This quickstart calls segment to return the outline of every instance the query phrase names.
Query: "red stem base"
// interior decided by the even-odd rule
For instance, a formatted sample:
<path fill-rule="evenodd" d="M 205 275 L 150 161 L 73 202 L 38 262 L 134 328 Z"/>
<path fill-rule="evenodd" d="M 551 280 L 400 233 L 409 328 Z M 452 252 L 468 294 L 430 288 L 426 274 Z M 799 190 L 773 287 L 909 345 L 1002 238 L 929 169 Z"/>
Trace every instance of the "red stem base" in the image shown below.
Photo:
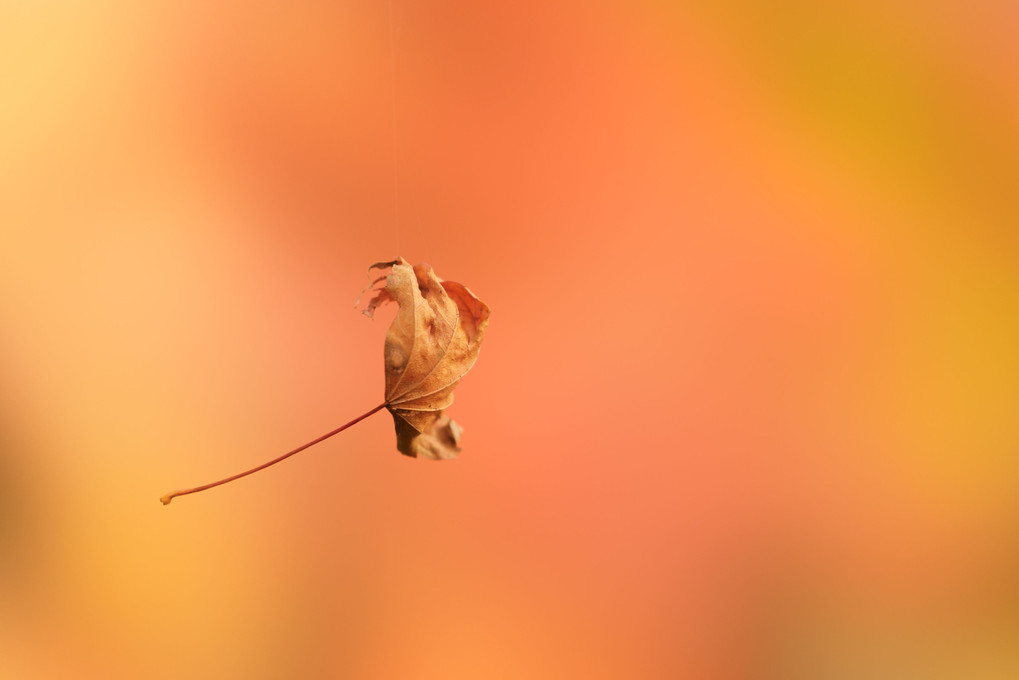
<path fill-rule="evenodd" d="M 160 500 L 164 505 L 168 505 L 173 498 L 194 493 L 219 486 L 262 470 L 278 463 L 304 450 L 333 436 L 386 407 L 387 403 L 383 403 L 343 425 L 311 441 L 272 460 L 251 469 L 211 483 L 188 489 L 175 491 L 165 495 Z"/>

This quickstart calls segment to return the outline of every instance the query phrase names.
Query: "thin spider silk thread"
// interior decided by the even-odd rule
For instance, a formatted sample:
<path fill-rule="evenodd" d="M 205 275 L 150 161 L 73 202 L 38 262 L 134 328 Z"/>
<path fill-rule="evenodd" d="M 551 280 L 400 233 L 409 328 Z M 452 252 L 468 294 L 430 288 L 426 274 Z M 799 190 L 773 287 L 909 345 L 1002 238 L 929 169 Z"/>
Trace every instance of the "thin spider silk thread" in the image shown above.
<path fill-rule="evenodd" d="M 389 0 L 388 6 L 389 12 L 389 40 L 391 68 L 392 135 L 393 192 L 393 216 L 396 239 L 396 255 L 400 256 L 400 220 L 399 201 L 400 197 L 399 186 L 398 159 L 397 111 L 396 60 L 396 46 L 394 8 L 394 0 Z"/>

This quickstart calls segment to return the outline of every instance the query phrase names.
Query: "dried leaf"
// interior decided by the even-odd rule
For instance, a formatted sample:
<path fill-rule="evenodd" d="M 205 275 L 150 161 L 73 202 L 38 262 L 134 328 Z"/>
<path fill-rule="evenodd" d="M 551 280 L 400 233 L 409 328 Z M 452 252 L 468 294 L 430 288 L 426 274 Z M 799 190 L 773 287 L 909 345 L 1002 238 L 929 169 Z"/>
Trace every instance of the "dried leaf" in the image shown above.
<path fill-rule="evenodd" d="M 460 380 L 471 368 L 477 359 L 490 313 L 490 309 L 468 289 L 459 283 L 439 279 L 427 264 L 412 266 L 401 258 L 395 261 L 374 264 L 368 269 L 390 270 L 388 275 L 377 278 L 369 288 L 385 280 L 385 287 L 377 290 L 364 311 L 369 318 L 380 305 L 394 301 L 400 306 L 385 338 L 385 405 L 394 417 L 399 452 L 409 456 L 440 460 L 455 458 L 459 452 L 460 426 L 442 412 L 453 403 L 453 392 Z"/>
<path fill-rule="evenodd" d="M 368 269 L 390 269 L 389 274 L 376 278 L 361 295 L 385 280 L 385 287 L 376 290 L 363 313 L 371 317 L 380 305 L 393 301 L 400 307 L 387 335 L 385 345 L 385 367 L 386 381 L 385 402 L 326 434 L 256 467 L 204 485 L 171 492 L 160 499 L 165 506 L 175 497 L 192 494 L 222 485 L 277 464 L 343 431 L 386 407 L 394 417 L 398 450 L 409 456 L 440 460 L 455 458 L 459 453 L 460 426 L 442 412 L 453 403 L 453 390 L 476 361 L 490 314 L 489 308 L 461 284 L 439 279 L 426 264 L 412 267 L 401 258 L 395 261 L 374 264 Z"/>

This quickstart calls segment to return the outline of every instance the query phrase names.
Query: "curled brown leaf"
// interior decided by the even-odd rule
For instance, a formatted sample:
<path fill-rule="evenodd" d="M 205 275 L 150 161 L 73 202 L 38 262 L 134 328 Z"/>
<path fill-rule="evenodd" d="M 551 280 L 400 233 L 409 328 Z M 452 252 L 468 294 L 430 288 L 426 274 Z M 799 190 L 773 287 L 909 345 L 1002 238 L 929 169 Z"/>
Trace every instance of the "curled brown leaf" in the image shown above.
<path fill-rule="evenodd" d="M 398 450 L 405 455 L 440 460 L 455 458 L 459 452 L 460 426 L 442 412 L 453 403 L 453 391 L 477 359 L 490 313 L 489 308 L 466 287 L 456 282 L 441 280 L 426 263 L 412 266 L 400 257 L 397 261 L 377 263 L 368 269 L 390 270 L 388 274 L 377 278 L 372 285 L 385 281 L 363 312 L 370 317 L 379 306 L 392 301 L 399 307 L 385 339 L 385 405 L 394 417 Z"/>

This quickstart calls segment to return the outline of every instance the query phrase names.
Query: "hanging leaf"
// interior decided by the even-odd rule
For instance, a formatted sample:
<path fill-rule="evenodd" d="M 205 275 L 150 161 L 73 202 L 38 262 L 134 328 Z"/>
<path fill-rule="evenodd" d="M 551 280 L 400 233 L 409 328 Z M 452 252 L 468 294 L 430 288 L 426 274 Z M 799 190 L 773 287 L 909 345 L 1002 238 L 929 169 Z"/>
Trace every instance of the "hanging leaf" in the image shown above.
<path fill-rule="evenodd" d="M 386 281 L 363 311 L 371 318 L 378 306 L 393 301 L 400 306 L 386 336 L 384 353 L 385 363 L 385 403 L 395 422 L 398 450 L 408 456 L 440 460 L 455 458 L 459 452 L 460 426 L 442 412 L 453 403 L 453 391 L 477 359 L 490 313 L 489 308 L 468 289 L 459 283 L 440 280 L 426 263 L 412 266 L 401 258 L 395 261 L 374 264 L 368 269 L 389 269 L 389 275 L 377 278 L 373 285 Z"/>
<path fill-rule="evenodd" d="M 439 279 L 427 264 L 412 266 L 400 258 L 394 261 L 374 264 L 369 269 L 389 270 L 389 274 L 377 278 L 363 293 L 384 281 L 363 312 L 371 318 L 380 305 L 395 301 L 399 308 L 385 340 L 385 402 L 332 431 L 257 467 L 208 484 L 167 494 L 160 499 L 165 506 L 175 497 L 216 487 L 274 465 L 346 429 L 384 408 L 390 411 L 395 421 L 398 450 L 408 456 L 440 460 L 455 458 L 458 454 L 461 427 L 442 412 L 453 403 L 453 390 L 477 359 L 490 313 L 489 308 L 462 284 Z"/>

